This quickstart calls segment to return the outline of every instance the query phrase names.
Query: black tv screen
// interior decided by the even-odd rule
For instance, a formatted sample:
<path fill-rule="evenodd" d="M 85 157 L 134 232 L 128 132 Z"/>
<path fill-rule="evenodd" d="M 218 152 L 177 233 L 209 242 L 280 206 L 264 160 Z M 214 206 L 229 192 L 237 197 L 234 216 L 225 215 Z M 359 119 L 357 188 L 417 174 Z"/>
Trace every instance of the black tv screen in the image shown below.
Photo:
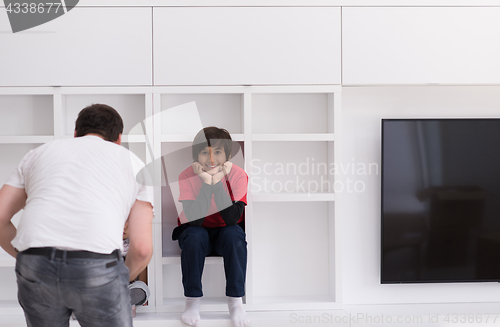
<path fill-rule="evenodd" d="M 383 119 L 382 124 L 382 214 L 381 283 L 464 282 L 500 281 L 500 119 Z"/>

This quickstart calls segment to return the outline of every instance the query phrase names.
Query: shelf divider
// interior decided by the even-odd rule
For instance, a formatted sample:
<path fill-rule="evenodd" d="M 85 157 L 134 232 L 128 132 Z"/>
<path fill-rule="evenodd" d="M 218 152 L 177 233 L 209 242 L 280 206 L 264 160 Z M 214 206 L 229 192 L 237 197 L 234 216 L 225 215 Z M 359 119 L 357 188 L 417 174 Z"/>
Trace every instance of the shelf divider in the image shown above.
<path fill-rule="evenodd" d="M 10 258 L 6 257 L 8 258 L 1 258 L 0 261 L 0 267 L 15 267 L 15 264 L 16 262 L 14 258 Z"/>
<path fill-rule="evenodd" d="M 128 134 L 130 135 L 122 135 L 122 142 L 127 143 L 145 143 L 146 141 L 146 136 L 144 135 L 132 135 Z"/>
<path fill-rule="evenodd" d="M 335 193 L 252 193 L 253 201 L 256 202 L 297 202 L 320 201 L 335 201 Z"/>
<path fill-rule="evenodd" d="M 253 141 L 335 141 L 334 133 L 298 133 L 296 134 L 254 134 L 252 137 Z"/>
<path fill-rule="evenodd" d="M 181 261 L 180 257 L 176 256 L 171 256 L 173 257 L 162 257 L 162 265 L 180 265 Z M 205 263 L 206 265 L 215 264 L 222 264 L 223 262 L 223 258 L 218 256 L 214 256 L 210 257 L 206 257 L 205 259 Z"/>
<path fill-rule="evenodd" d="M 162 134 L 161 137 L 161 142 L 192 142 L 195 136 L 195 134 Z M 232 140 L 235 141 L 244 141 L 244 134 L 234 133 L 236 134 L 231 134 Z"/>
<path fill-rule="evenodd" d="M 0 136 L 0 144 L 21 144 L 25 143 L 30 144 L 42 144 L 53 140 L 56 138 L 52 135 L 15 135 L 9 136 L 11 135 L 7 135 L 5 136 Z"/>

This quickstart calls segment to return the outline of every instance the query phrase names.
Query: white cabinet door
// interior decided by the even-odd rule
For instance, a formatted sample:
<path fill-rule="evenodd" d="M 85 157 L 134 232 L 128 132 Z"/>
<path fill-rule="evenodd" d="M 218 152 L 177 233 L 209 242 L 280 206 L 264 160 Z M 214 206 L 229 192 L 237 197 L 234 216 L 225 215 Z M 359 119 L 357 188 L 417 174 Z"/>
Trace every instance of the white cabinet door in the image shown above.
<path fill-rule="evenodd" d="M 247 85 L 270 84 L 340 84 L 340 26 L 340 7 L 268 7 L 264 8 L 248 7 L 223 7 L 205 8 L 154 8 L 154 85 Z"/>
<path fill-rule="evenodd" d="M 461 84 L 500 83 L 500 7 L 391 7 L 389 8 L 343 8 L 342 15 L 343 49 L 343 84 L 419 84 L 436 83 Z"/>
<path fill-rule="evenodd" d="M 0 86 L 63 86 L 152 85 L 152 25 L 151 8 L 87 8 L 77 7 L 64 15 L 54 20 L 34 28 L 22 32 L 12 33 L 6 12 L 0 13 L 0 38 Z"/>

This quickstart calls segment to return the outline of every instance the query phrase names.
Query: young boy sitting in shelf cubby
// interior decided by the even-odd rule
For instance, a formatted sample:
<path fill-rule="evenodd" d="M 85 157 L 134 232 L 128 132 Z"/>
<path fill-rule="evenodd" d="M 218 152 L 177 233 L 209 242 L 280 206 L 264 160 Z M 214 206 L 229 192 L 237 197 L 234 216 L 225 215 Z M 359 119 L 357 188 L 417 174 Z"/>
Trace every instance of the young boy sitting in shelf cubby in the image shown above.
<path fill-rule="evenodd" d="M 178 219 L 178 226 L 173 230 L 172 239 L 178 240 L 181 251 L 181 260 L 182 280 L 186 302 L 186 308 L 180 319 L 187 325 L 196 326 L 200 320 L 200 300 L 203 295 L 201 279 L 206 255 L 218 255 L 223 257 L 226 282 L 226 293 L 231 320 L 234 327 L 243 327 L 249 324 L 250 320 L 242 305 L 242 298 L 245 294 L 245 285 L 247 258 L 246 235 L 242 227 L 247 193 L 248 177 L 244 170 L 230 162 L 232 145 L 232 139 L 227 130 L 214 127 L 203 128 L 195 137 L 192 146 L 193 164 L 179 175 L 180 200 L 183 210 Z"/>

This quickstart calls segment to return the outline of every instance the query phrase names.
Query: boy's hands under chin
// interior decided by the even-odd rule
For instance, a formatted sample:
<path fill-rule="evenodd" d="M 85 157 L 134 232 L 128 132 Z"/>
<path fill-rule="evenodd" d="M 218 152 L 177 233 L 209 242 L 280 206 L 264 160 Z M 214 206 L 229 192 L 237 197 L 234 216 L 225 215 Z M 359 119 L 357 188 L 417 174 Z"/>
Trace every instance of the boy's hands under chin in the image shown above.
<path fill-rule="evenodd" d="M 196 174 L 202 179 L 204 183 L 211 185 L 212 185 L 212 175 L 208 174 L 207 172 L 203 170 L 203 166 L 198 162 L 193 162 L 192 166 L 195 173 Z"/>
<path fill-rule="evenodd" d="M 220 171 L 214 175 L 213 176 L 213 185 L 214 185 L 220 181 L 226 176 L 230 173 L 232 167 L 232 163 L 228 161 L 226 161 L 221 167 Z"/>

